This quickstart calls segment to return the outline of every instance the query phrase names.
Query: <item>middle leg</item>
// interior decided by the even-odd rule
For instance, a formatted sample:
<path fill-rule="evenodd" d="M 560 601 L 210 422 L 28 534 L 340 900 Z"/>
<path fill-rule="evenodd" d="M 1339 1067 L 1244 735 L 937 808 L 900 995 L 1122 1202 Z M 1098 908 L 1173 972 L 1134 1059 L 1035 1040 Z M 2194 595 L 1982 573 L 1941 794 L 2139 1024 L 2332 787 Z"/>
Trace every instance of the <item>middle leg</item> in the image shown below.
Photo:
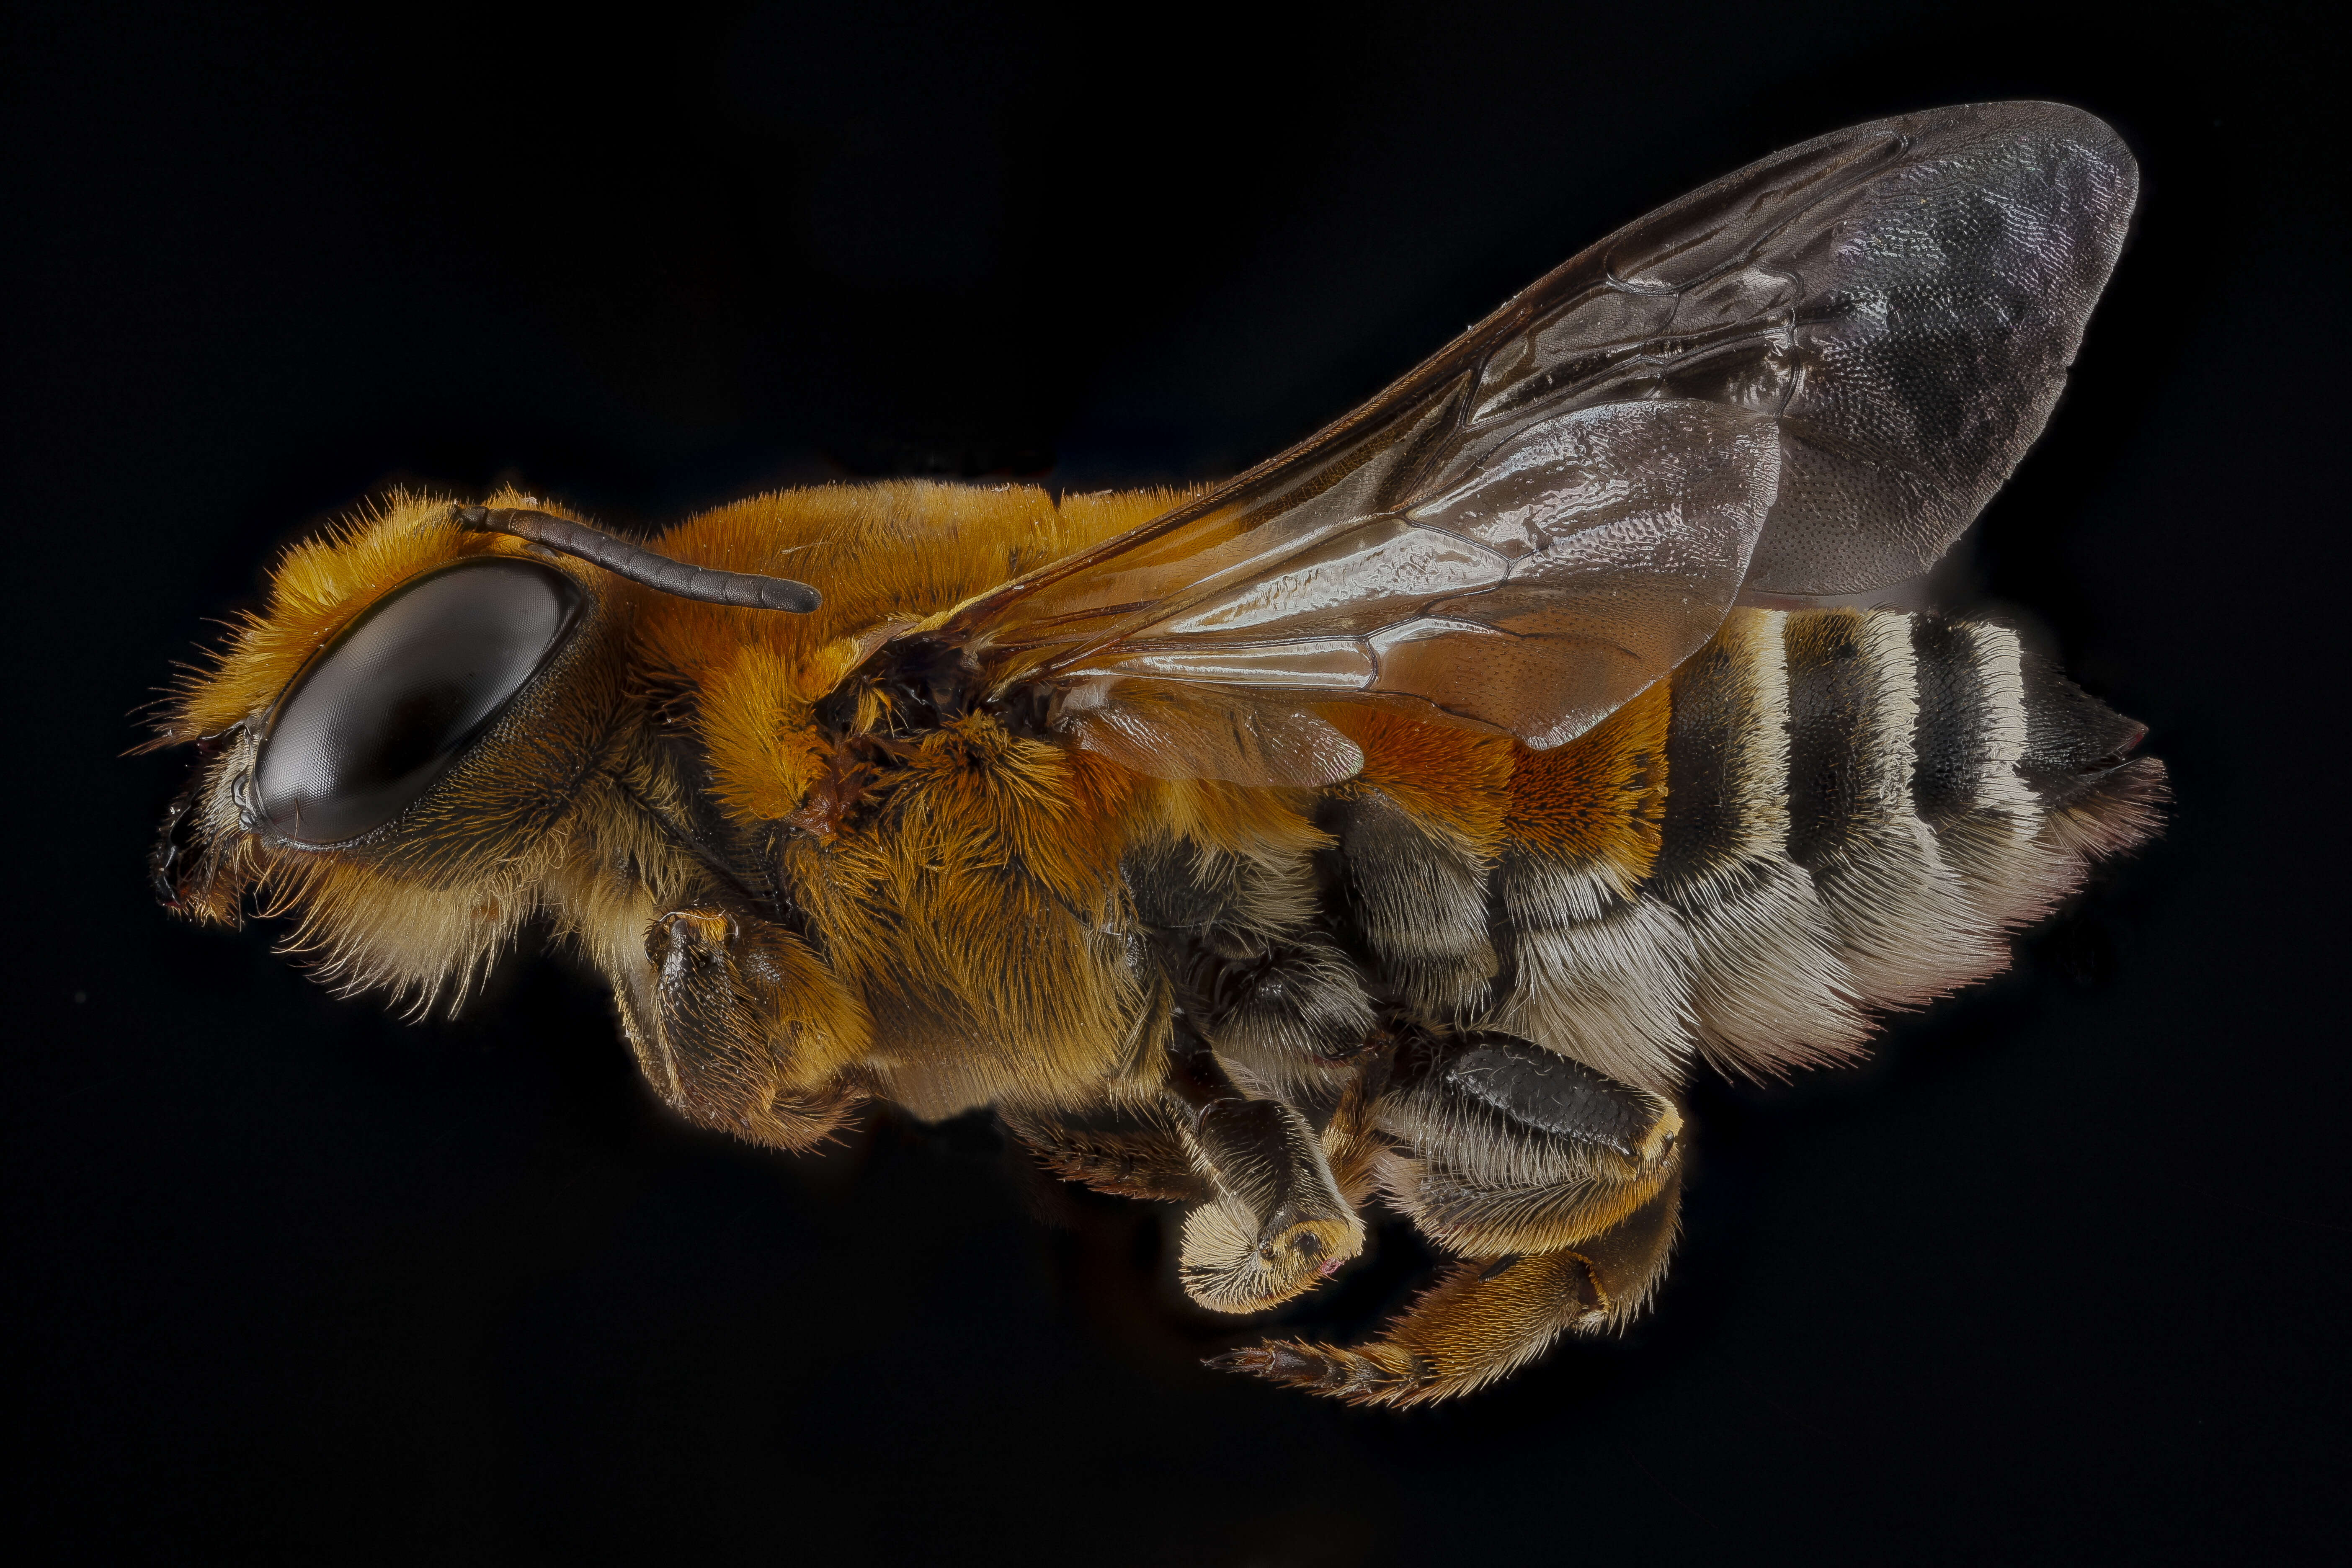
<path fill-rule="evenodd" d="M 1323 1141 L 1297 1110 L 1280 1100 L 1249 1097 L 1234 1082 L 1205 1037 L 1180 1013 L 1176 1015 L 1169 1049 L 1168 1089 L 1181 1108 L 1186 1133 L 1212 1178 L 1213 1196 L 1192 1211 L 1185 1221 L 1180 1267 L 1184 1288 L 1196 1302 L 1217 1310 L 1245 1313 L 1271 1307 L 1307 1290 L 1362 1250 L 1366 1231 L 1326 1157 Z"/>

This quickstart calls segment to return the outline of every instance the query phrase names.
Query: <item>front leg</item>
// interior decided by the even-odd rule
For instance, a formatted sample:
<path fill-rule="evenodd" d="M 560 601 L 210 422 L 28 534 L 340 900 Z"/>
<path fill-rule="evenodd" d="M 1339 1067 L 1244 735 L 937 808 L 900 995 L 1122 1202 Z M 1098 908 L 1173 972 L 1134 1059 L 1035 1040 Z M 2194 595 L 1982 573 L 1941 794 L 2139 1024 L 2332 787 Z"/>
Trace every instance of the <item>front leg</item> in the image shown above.
<path fill-rule="evenodd" d="M 806 1083 L 809 1057 L 823 1058 L 860 1027 L 863 1018 L 839 1003 L 814 955 L 788 933 L 740 921 L 719 908 L 697 907 L 669 911 L 652 921 L 645 942 L 652 970 L 649 983 L 620 992 L 625 1027 L 648 1079 L 667 1104 L 689 1119 L 751 1142 L 797 1152 L 820 1143 L 848 1119 L 861 1096 L 837 1082 Z"/>
<path fill-rule="evenodd" d="M 1235 1085 L 1203 1037 L 1180 1011 L 1173 1020 L 1167 1085 L 1181 1108 L 1185 1129 L 1210 1173 L 1214 1194 L 1186 1216 L 1180 1265 L 1184 1288 L 1195 1301 L 1213 1310 L 1235 1313 L 1261 1310 L 1302 1293 L 1361 1251 L 1365 1228 L 1336 1183 L 1320 1139 L 1299 1112 L 1279 1100 L 1249 1098 Z"/>

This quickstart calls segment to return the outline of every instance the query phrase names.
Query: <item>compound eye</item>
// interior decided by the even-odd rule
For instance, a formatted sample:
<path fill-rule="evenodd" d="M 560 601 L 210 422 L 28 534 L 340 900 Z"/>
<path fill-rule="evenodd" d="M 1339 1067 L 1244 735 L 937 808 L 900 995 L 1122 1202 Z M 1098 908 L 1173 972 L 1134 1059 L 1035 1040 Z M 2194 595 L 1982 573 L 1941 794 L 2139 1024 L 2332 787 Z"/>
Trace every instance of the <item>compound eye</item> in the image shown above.
<path fill-rule="evenodd" d="M 560 647 L 578 618 L 584 595 L 570 577 L 535 562 L 497 557 L 463 562 L 406 584 L 372 606 L 307 667 L 282 700 L 260 751 L 255 784 L 259 809 L 276 833 L 294 842 L 325 846 L 354 838 L 393 819 L 421 795 L 466 752 Z"/>

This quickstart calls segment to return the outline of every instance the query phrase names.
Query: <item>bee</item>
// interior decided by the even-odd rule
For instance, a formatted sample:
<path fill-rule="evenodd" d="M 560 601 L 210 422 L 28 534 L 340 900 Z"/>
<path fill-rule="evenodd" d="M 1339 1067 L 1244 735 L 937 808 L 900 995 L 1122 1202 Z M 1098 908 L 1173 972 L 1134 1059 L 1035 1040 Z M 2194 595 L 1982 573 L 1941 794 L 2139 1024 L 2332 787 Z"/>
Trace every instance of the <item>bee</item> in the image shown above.
<path fill-rule="evenodd" d="M 990 1107 L 1053 1173 L 1107 1192 L 1182 1204 L 1179 1278 L 1204 1308 L 1256 1314 L 1311 1290 L 1364 1251 L 1370 1212 L 1398 1214 L 1453 1261 L 1365 1343 L 1266 1341 L 1216 1363 L 1354 1403 L 1411 1405 L 1476 1390 L 1575 1334 L 1622 1327 L 1653 1297 L 1675 1239 L 1695 1072 L 1772 1077 L 1857 1055 L 1878 1022 L 2004 968 L 2008 939 L 2158 826 L 2165 770 L 2132 753 L 2142 734 L 1995 624 L 1836 604 L 1925 574 L 1991 497 L 2043 427 L 2126 232 L 2138 176 L 2107 125 L 2061 105 L 2000 102 L 1895 117 L 1816 139 L 1717 181 L 1575 256 L 1341 421 L 1215 488 L 1087 495 L 906 481 L 805 488 L 721 506 L 641 544 L 509 489 L 474 504 L 404 492 L 284 555 L 261 610 L 175 695 L 159 741 L 199 750 L 152 859 L 163 902 L 200 921 L 279 911 L 330 980 L 439 1005 L 461 997 L 526 925 L 551 929 L 609 982 L 625 1041 L 656 1094 L 684 1118 L 781 1151 L 814 1149 L 871 1098 L 929 1120 Z"/>

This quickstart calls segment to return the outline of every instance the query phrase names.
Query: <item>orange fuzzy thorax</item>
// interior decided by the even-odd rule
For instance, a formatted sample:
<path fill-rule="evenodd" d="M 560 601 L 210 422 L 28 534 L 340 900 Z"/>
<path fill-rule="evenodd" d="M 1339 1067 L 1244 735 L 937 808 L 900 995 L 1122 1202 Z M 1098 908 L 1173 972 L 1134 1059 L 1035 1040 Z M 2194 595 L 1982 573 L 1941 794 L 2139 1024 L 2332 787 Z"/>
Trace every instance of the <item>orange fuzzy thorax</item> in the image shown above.
<path fill-rule="evenodd" d="M 649 595 L 637 613 L 641 663 L 690 684 L 698 695 L 698 721 L 721 804 L 743 820 L 777 820 L 792 815 L 826 759 L 826 746 L 808 710 L 886 637 L 931 622 L 981 593 L 1165 511 L 1182 497 L 1164 490 L 1055 497 L 1032 486 L 972 487 L 919 481 L 839 485 L 761 495 L 698 516 L 662 535 L 656 547 L 675 558 L 728 570 L 791 576 L 818 587 L 824 603 L 807 616 L 740 610 Z"/>

